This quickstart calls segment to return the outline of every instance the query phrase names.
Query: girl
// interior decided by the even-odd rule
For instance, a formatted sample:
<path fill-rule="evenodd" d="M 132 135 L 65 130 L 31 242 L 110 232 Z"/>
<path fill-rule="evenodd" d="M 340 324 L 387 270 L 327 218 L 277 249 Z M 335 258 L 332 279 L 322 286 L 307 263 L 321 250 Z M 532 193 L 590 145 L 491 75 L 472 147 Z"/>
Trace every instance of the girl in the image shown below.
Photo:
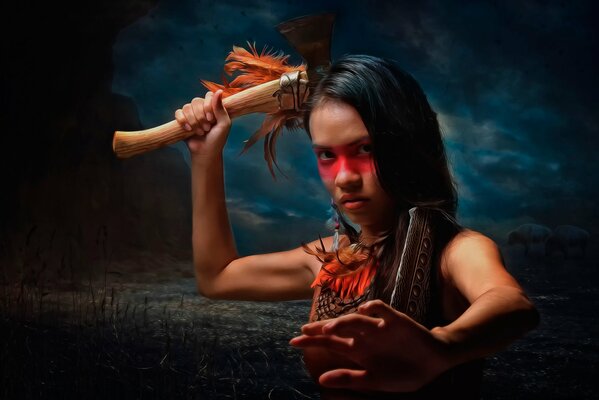
<path fill-rule="evenodd" d="M 204 99 L 196 98 L 175 112 L 176 120 L 188 130 L 198 131 L 188 142 L 192 167 L 193 225 L 194 262 L 199 293 L 210 298 L 272 301 L 314 298 L 309 324 L 302 327 L 302 335 L 291 340 L 291 345 L 303 348 L 307 368 L 322 387 L 322 398 L 395 398 L 399 396 L 426 397 L 454 394 L 463 398 L 479 396 L 480 359 L 499 350 L 538 324 L 538 314 L 515 279 L 506 271 L 496 244 L 482 234 L 461 228 L 454 219 L 457 202 L 437 119 L 417 81 L 390 61 L 360 54 L 339 59 L 324 75 L 305 106 L 304 125 L 312 141 L 322 181 L 329 192 L 345 234 L 339 237 L 331 236 L 288 251 L 239 258 L 230 229 L 224 196 L 222 151 L 232 123 L 222 104 L 222 91 L 208 92 Z M 429 299 L 419 321 L 389 306 L 395 287 L 395 279 L 407 244 L 412 208 L 429 211 L 434 238 L 428 272 L 431 281 L 425 288 Z M 345 216 L 361 229 L 357 232 L 345 220 Z"/>

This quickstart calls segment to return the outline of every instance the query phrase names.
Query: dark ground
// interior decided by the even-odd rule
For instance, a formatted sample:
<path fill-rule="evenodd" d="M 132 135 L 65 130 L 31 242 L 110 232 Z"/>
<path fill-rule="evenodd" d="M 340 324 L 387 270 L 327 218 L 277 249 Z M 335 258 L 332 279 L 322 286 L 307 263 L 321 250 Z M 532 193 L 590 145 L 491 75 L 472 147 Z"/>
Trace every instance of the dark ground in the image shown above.
<path fill-rule="evenodd" d="M 164 271 L 126 276 L 117 274 L 125 265 L 112 265 L 103 278 L 97 278 L 76 290 L 65 285 L 43 289 L 42 285 L 2 286 L 0 397 L 9 399 L 84 398 L 307 399 L 318 399 L 317 389 L 303 369 L 300 353 L 288 345 L 288 340 L 299 332 L 299 328 L 307 319 L 310 304 L 306 301 L 271 303 L 213 301 L 197 296 L 193 278 L 177 272 L 178 279 L 168 280 Z M 596 315 L 599 300 L 597 263 L 589 257 L 583 260 L 564 260 L 560 258 L 522 257 L 519 249 L 504 250 L 508 267 L 523 285 L 541 313 L 541 323 L 537 329 L 502 352 L 488 359 L 483 381 L 483 399 L 576 399 L 595 398 L 599 392 L 595 372 L 599 365 L 599 326 Z M 174 265 L 170 271 L 185 271 L 185 265 Z"/>

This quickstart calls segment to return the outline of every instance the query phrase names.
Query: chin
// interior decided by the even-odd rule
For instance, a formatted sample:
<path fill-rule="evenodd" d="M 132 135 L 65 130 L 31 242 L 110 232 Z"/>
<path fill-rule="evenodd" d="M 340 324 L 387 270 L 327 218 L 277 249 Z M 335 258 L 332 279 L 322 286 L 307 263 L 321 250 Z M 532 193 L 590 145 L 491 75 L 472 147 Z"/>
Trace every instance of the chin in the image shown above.
<path fill-rule="evenodd" d="M 360 231 L 363 224 L 367 222 L 367 218 L 364 218 L 364 216 L 360 217 L 361 216 L 353 216 L 346 213 L 344 213 L 344 217 L 349 221 L 358 232 Z"/>
<path fill-rule="evenodd" d="M 363 211 L 353 212 L 350 213 L 346 211 L 343 213 L 352 224 L 357 226 L 360 227 L 363 225 L 367 225 L 372 222 L 373 219 L 371 217 L 367 212 Z"/>

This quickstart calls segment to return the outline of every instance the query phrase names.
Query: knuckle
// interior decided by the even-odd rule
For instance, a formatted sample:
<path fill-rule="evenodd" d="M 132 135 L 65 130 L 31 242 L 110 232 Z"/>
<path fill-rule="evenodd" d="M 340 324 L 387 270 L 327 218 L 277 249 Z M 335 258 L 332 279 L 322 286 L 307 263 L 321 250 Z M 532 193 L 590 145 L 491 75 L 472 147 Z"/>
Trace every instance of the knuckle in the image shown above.
<path fill-rule="evenodd" d="M 354 324 L 355 324 L 356 319 L 354 315 L 352 315 L 340 320 L 335 322 L 335 327 L 346 327 L 351 326 Z"/>
<path fill-rule="evenodd" d="M 204 113 L 204 109 L 205 105 L 202 103 L 196 103 L 195 105 L 194 103 L 193 111 L 195 112 L 198 117 L 203 115 Z"/>

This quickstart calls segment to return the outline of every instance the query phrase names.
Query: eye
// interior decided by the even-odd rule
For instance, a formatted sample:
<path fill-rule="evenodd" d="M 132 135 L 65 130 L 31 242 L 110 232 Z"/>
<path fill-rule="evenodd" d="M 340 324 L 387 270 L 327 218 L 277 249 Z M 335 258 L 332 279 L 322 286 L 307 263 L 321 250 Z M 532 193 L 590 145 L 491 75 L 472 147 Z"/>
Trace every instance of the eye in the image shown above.
<path fill-rule="evenodd" d="M 325 161 L 332 160 L 335 156 L 333 152 L 324 150 L 326 151 L 320 151 L 317 155 L 318 159 L 322 161 Z"/>
<path fill-rule="evenodd" d="M 363 143 L 365 144 L 360 145 L 358 149 L 358 152 L 361 154 L 368 154 L 372 153 L 372 144 L 368 143 Z"/>

